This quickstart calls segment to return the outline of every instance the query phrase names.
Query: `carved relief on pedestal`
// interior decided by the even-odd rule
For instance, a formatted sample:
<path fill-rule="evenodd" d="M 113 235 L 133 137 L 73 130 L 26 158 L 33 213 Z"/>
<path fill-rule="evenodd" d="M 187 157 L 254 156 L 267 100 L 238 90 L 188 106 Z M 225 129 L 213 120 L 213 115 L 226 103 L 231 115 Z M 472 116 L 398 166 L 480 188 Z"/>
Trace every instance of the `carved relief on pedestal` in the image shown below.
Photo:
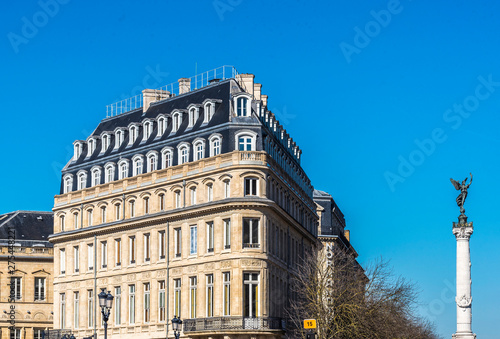
<path fill-rule="evenodd" d="M 151 277 L 151 273 L 149 272 L 143 272 L 142 274 L 142 278 L 145 279 L 149 279 Z"/>
<path fill-rule="evenodd" d="M 261 261 L 253 259 L 245 259 L 241 260 L 241 265 L 244 266 L 260 267 L 261 265 Z"/>
<path fill-rule="evenodd" d="M 456 237 L 457 240 L 469 240 L 473 232 L 473 228 L 471 227 L 454 227 L 453 229 L 453 233 Z"/>
<path fill-rule="evenodd" d="M 232 264 L 230 260 L 225 260 L 227 261 L 222 261 L 220 265 L 221 265 L 221 268 L 229 268 L 233 265 Z"/>
<path fill-rule="evenodd" d="M 127 275 L 127 278 L 126 278 L 128 282 L 135 281 L 136 279 L 136 274 L 131 274 Z"/>
<path fill-rule="evenodd" d="M 463 295 L 459 297 L 457 295 L 456 300 L 457 306 L 461 307 L 462 308 L 466 308 L 470 306 L 472 302 L 472 298 L 470 297 L 465 296 L 467 295 Z"/>

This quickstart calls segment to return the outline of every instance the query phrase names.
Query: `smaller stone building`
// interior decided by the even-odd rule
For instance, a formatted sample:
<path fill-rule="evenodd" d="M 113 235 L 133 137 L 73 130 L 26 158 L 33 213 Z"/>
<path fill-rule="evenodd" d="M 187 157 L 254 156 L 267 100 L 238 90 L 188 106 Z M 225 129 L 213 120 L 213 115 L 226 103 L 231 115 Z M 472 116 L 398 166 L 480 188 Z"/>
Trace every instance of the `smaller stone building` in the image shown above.
<path fill-rule="evenodd" d="M 53 292 L 53 245 L 46 239 L 53 231 L 53 212 L 17 211 L 0 215 L 0 335 L 0 339 L 41 339 L 43 330 L 52 328 L 53 316 Z"/>

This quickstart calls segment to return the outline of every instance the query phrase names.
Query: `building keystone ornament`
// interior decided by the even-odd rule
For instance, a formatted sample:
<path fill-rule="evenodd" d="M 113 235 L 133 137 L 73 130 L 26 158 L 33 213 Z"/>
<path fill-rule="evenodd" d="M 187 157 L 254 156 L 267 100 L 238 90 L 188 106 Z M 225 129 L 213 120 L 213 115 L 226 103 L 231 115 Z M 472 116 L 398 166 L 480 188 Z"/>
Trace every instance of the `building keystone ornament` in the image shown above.
<path fill-rule="evenodd" d="M 457 204 L 460 208 L 460 214 L 458 218 L 458 223 L 454 222 L 452 231 L 456 238 L 457 247 L 456 256 L 456 291 L 457 295 L 455 299 L 457 307 L 457 329 L 456 333 L 452 335 L 452 339 L 475 339 L 476 335 L 472 332 L 471 325 L 472 321 L 471 272 L 470 249 L 470 238 L 473 232 L 473 223 L 467 221 L 467 217 L 465 214 L 464 204 L 468 194 L 468 189 L 472 182 L 472 174 L 470 174 L 470 182 L 467 183 L 468 177 L 461 182 L 451 179 L 450 180 L 453 185 L 460 193 L 456 199 Z"/>

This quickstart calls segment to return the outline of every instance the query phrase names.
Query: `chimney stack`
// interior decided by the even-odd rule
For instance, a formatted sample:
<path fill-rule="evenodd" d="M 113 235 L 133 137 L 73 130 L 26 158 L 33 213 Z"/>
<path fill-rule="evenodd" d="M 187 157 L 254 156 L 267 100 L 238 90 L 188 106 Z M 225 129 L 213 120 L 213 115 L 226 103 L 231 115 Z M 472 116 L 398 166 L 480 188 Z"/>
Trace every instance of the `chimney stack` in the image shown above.
<path fill-rule="evenodd" d="M 254 88 L 254 99 L 257 100 L 261 100 L 261 94 L 262 84 L 254 83 L 253 90 Z"/>
<path fill-rule="evenodd" d="M 147 111 L 151 103 L 154 102 L 166 99 L 170 97 L 170 92 L 165 90 L 144 89 L 142 92 L 143 94 L 143 112 Z"/>
<path fill-rule="evenodd" d="M 245 91 L 253 96 L 254 94 L 254 77 L 256 77 L 252 74 L 240 74 L 236 76 L 236 79 L 240 85 Z"/>
<path fill-rule="evenodd" d="M 191 89 L 191 83 L 190 85 L 191 80 L 188 78 L 181 78 L 178 80 L 179 84 L 179 95 L 189 92 Z"/>

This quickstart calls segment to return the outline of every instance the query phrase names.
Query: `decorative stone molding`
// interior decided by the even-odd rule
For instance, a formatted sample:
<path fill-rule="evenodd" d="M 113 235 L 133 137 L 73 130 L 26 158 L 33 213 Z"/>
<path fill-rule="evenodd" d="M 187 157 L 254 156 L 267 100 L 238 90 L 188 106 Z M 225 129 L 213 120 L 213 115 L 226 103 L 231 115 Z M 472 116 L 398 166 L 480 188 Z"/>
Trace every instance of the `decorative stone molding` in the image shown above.
<path fill-rule="evenodd" d="M 472 302 L 472 297 L 467 297 L 466 295 L 462 295 L 459 299 L 459 297 L 454 298 L 456 299 L 457 306 L 461 307 L 462 308 L 466 308 L 470 306 Z"/>
<path fill-rule="evenodd" d="M 473 227 L 465 226 L 461 226 L 457 227 L 454 227 L 453 229 L 453 233 L 455 236 L 457 240 L 469 240 L 473 232 Z"/>

